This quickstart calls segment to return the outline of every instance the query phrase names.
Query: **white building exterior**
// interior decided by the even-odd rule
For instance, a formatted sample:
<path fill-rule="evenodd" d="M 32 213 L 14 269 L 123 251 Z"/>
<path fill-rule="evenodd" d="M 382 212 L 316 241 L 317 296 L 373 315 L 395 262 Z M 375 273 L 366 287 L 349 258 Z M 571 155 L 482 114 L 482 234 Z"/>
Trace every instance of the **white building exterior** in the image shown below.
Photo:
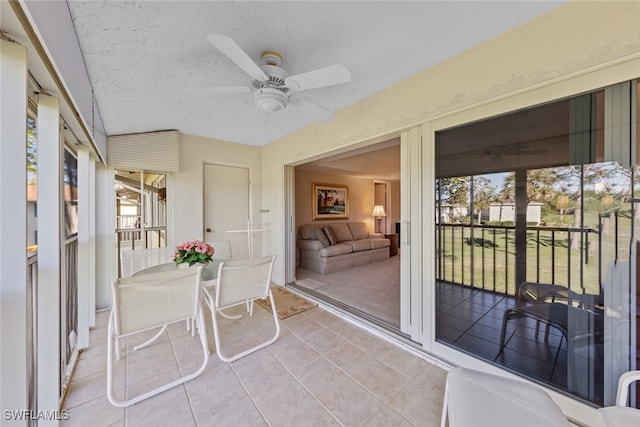
<path fill-rule="evenodd" d="M 500 223 L 509 222 L 514 223 L 516 214 L 515 209 L 515 203 L 490 203 L 488 219 L 491 223 Z M 528 204 L 526 218 L 529 225 L 534 224 L 538 226 L 541 224 L 542 203 L 533 202 Z"/>

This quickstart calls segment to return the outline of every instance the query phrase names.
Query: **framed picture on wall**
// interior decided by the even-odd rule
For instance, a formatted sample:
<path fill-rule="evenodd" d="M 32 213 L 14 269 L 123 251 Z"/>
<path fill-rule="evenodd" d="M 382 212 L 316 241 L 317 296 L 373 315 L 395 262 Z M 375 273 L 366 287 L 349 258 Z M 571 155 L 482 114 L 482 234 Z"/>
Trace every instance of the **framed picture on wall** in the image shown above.
<path fill-rule="evenodd" d="M 349 219 L 349 214 L 348 187 L 340 185 L 312 183 L 313 220 L 338 219 Z"/>

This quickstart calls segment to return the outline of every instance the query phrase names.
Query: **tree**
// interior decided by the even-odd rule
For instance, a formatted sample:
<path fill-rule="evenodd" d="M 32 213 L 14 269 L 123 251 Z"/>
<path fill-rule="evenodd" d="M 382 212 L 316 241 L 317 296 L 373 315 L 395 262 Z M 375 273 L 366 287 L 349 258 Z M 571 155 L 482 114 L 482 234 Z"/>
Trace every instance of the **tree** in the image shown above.
<path fill-rule="evenodd" d="M 440 202 L 452 205 L 467 205 L 469 198 L 469 186 L 467 177 L 453 177 L 449 178 L 441 178 L 438 180 L 439 198 Z"/>
<path fill-rule="evenodd" d="M 527 196 L 529 202 L 534 201 L 544 203 L 548 203 L 556 198 L 556 191 L 554 187 L 557 177 L 553 170 L 554 169 L 536 169 L 527 171 Z"/>
<path fill-rule="evenodd" d="M 448 178 L 441 178 L 437 180 L 437 199 L 440 209 L 447 205 L 446 209 L 448 209 L 450 220 L 457 222 L 461 221 L 464 217 L 468 216 L 469 194 L 469 186 L 467 177 L 452 177 Z M 439 212 L 438 216 L 442 216 L 442 212 Z"/>
<path fill-rule="evenodd" d="M 499 194 L 499 197 L 502 202 L 509 201 L 515 201 L 515 172 L 510 172 L 505 178 L 503 182 L 503 186 Z"/>
<path fill-rule="evenodd" d="M 27 120 L 27 143 L 26 147 L 27 161 L 27 179 L 29 184 L 33 184 L 36 182 L 37 168 L 37 137 L 36 124 L 35 119 L 29 117 Z"/>
<path fill-rule="evenodd" d="M 477 220 L 480 224 L 483 210 L 488 209 L 491 202 L 496 201 L 497 195 L 495 186 L 492 185 L 490 180 L 483 176 L 477 176 L 473 178 L 474 193 L 473 202 L 474 212 L 477 216 Z"/>

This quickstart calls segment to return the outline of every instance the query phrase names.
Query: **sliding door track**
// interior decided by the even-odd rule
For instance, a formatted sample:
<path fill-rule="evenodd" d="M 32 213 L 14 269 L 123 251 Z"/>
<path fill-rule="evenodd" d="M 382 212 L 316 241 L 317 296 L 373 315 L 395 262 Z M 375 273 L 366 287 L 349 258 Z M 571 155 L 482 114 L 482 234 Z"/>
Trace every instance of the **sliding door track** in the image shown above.
<path fill-rule="evenodd" d="M 312 298 L 317 301 L 324 303 L 334 309 L 350 317 L 362 322 L 383 332 L 391 335 L 415 346 L 415 342 L 411 341 L 409 336 L 401 331 L 395 326 L 368 313 L 323 294 L 315 290 L 310 289 L 295 282 L 293 282 L 286 285 L 286 286 L 294 289 Z"/>

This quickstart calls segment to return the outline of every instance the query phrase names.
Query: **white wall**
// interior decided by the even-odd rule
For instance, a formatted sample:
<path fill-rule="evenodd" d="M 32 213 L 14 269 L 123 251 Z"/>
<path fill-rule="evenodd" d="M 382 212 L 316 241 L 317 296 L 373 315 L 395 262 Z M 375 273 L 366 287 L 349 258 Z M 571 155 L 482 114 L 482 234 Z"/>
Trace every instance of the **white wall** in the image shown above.
<path fill-rule="evenodd" d="M 249 168 L 250 177 L 250 206 L 253 223 L 265 221 L 264 214 L 259 213 L 262 207 L 262 177 L 261 148 L 184 134 L 180 134 L 179 148 L 180 152 L 180 172 L 176 174 L 167 174 L 167 181 L 168 233 L 167 246 L 172 246 L 189 239 L 204 239 L 203 175 L 205 163 L 244 167 Z"/>

